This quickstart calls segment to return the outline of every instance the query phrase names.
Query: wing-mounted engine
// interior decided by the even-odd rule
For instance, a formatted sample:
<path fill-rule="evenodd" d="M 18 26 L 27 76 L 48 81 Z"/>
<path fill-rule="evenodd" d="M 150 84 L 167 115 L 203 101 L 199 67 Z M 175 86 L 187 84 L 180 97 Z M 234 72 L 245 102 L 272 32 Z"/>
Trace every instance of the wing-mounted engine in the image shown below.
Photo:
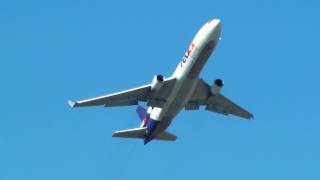
<path fill-rule="evenodd" d="M 165 84 L 164 80 L 164 76 L 159 74 L 157 75 L 155 75 L 151 83 L 151 92 L 148 99 L 147 106 L 156 107 L 163 107 L 165 102 L 166 101 L 162 98 L 161 98 L 163 91 L 161 89 L 164 85 Z"/>
<path fill-rule="evenodd" d="M 164 76 L 159 74 L 157 75 L 155 75 L 151 83 L 151 91 L 156 91 L 160 90 L 163 85 L 164 80 Z"/>
<path fill-rule="evenodd" d="M 216 79 L 210 89 L 211 93 L 214 95 L 220 94 L 221 89 L 222 91 L 223 85 L 224 85 L 222 80 L 220 79 Z"/>

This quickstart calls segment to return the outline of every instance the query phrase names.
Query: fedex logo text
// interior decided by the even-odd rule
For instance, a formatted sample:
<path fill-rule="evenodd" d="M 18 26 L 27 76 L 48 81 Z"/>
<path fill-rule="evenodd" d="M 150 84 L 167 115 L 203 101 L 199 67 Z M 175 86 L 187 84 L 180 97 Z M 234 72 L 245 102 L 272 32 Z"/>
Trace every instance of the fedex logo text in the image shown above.
<path fill-rule="evenodd" d="M 183 67 L 183 66 L 186 62 L 189 57 L 193 51 L 195 47 L 196 46 L 192 43 L 191 43 L 188 49 L 185 53 L 182 59 L 180 65 L 181 63 L 181 67 Z"/>

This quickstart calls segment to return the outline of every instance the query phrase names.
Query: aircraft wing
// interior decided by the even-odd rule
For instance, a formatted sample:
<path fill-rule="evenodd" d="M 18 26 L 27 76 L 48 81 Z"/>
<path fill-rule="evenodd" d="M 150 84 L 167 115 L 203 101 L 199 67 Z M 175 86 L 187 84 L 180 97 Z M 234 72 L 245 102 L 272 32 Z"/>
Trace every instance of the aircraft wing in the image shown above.
<path fill-rule="evenodd" d="M 197 87 L 194 94 L 191 99 L 187 104 L 186 106 L 186 110 L 192 110 L 199 109 L 200 104 L 206 107 L 204 108 L 208 111 L 214 112 L 225 115 L 229 115 L 229 114 L 233 115 L 247 119 L 252 119 L 253 115 L 249 112 L 235 103 L 230 100 L 221 94 L 218 94 L 214 95 L 210 93 L 210 87 L 207 83 L 202 80 L 199 80 Z"/>
<path fill-rule="evenodd" d="M 173 88 L 174 84 L 176 80 L 175 78 L 169 78 L 164 80 L 163 85 L 160 90 L 156 91 L 155 92 L 151 91 L 151 84 L 150 84 L 135 88 L 112 94 L 107 95 L 89 99 L 78 101 L 70 101 L 68 102 L 71 107 L 76 107 L 97 106 L 102 105 L 107 107 L 120 106 L 137 105 L 139 101 L 149 102 L 147 104 L 156 107 L 162 107 L 166 99 L 169 95 L 171 88 Z"/>
<path fill-rule="evenodd" d="M 247 119 L 252 119 L 253 117 L 253 115 L 249 112 L 243 108 L 233 102 L 227 98 L 220 94 L 218 95 L 212 96 L 208 98 L 207 103 L 206 110 L 226 115 L 232 114 L 233 115 Z"/>

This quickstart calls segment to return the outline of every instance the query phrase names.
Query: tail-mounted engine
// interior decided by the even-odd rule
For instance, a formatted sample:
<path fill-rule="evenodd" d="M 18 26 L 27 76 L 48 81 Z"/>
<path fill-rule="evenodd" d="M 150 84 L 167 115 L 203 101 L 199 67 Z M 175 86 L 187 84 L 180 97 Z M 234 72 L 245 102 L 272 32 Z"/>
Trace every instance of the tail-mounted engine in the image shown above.
<path fill-rule="evenodd" d="M 211 87 L 211 93 L 215 95 L 218 94 L 220 94 L 220 92 L 223 86 L 224 85 L 222 80 L 220 79 L 216 79 Z"/>

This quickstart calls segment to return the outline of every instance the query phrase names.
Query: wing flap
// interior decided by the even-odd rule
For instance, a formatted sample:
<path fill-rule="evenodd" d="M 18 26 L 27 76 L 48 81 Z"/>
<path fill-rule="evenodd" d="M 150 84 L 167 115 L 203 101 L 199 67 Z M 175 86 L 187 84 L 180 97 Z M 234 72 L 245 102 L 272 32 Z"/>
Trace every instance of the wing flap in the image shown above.
<path fill-rule="evenodd" d="M 138 100 L 134 99 L 130 100 L 131 99 L 126 99 L 124 100 L 116 100 L 108 101 L 103 105 L 106 107 L 122 106 L 127 106 L 136 105 L 138 104 Z"/>

